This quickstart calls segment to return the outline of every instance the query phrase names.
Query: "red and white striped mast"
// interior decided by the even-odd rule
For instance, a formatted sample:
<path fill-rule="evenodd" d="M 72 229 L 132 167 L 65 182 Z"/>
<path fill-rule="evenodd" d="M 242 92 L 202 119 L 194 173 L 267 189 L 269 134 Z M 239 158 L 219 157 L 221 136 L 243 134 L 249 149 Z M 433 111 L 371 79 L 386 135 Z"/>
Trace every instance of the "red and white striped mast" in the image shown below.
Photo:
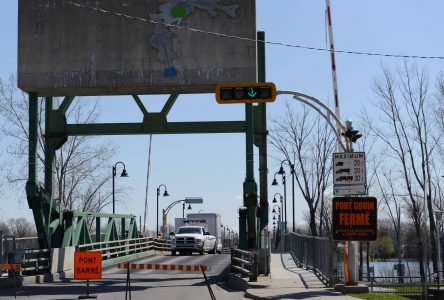
<path fill-rule="evenodd" d="M 332 24 L 332 19 L 330 5 L 330 0 L 326 0 L 326 8 L 328 27 L 330 51 L 333 88 L 334 99 L 335 105 L 335 113 L 339 121 L 340 119 L 340 115 L 339 102 L 337 81 L 336 66 L 335 57 L 334 44 Z M 343 241 L 344 248 L 344 281 L 345 285 L 348 285 L 350 280 L 349 267 L 349 244 L 347 241 Z M 336 123 L 336 130 L 339 137 L 341 136 L 341 124 Z M 338 152 L 340 148 L 338 140 L 337 147 Z M 349 150 L 348 145 L 346 150 Z"/>
<path fill-rule="evenodd" d="M 328 31 L 329 35 L 330 54 L 331 58 L 332 79 L 333 83 L 333 90 L 335 106 L 335 113 L 339 120 L 340 118 L 339 100 L 338 93 L 337 79 L 335 58 L 334 43 L 332 25 L 332 20 L 330 6 L 330 0 L 326 0 L 327 12 Z M 336 130 L 339 136 L 340 136 L 341 132 L 341 128 L 340 124 L 336 123 Z M 338 145 L 338 150 L 339 148 L 339 143 Z"/>

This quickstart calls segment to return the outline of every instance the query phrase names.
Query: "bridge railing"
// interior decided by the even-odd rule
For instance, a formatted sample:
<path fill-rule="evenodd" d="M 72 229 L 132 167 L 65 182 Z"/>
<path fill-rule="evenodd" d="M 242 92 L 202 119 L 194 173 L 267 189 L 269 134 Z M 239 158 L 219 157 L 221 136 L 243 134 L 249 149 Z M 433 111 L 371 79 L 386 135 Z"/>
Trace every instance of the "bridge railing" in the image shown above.
<path fill-rule="evenodd" d="M 306 236 L 295 233 L 290 233 L 290 252 L 297 265 L 304 268 L 313 270 L 315 273 L 325 284 L 330 286 L 334 284 L 334 274 L 333 269 L 335 248 L 334 245 L 334 241 L 325 237 L 320 237 Z"/>
<path fill-rule="evenodd" d="M 258 269 L 258 255 L 256 252 L 252 252 L 235 248 L 231 248 L 231 267 L 233 272 L 243 274 L 241 275 L 249 276 L 249 281 L 257 281 Z"/>
<path fill-rule="evenodd" d="M 146 256 L 151 251 L 169 251 L 171 246 L 171 241 L 169 240 L 158 239 L 150 237 L 143 237 L 141 238 L 134 238 L 121 240 L 98 242 L 80 245 L 76 246 L 76 251 L 100 251 L 102 254 L 102 265 L 106 266 Z"/>

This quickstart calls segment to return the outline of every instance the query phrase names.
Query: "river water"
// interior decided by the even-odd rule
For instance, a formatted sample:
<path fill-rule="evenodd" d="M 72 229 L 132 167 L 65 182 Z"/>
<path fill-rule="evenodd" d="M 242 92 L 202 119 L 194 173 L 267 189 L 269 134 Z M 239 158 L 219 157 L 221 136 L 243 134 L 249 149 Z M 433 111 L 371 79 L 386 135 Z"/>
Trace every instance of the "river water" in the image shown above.
<path fill-rule="evenodd" d="M 396 260 L 388 260 L 386 261 L 378 261 L 370 262 L 370 267 L 374 267 L 374 277 L 393 277 L 397 276 L 397 272 L 393 267 L 399 262 Z M 420 275 L 420 269 L 418 261 L 406 260 L 401 261 L 405 266 L 405 271 L 404 276 L 419 277 Z M 364 261 L 363 269 L 364 277 L 366 277 L 367 269 Z M 342 273 L 343 267 L 343 263 L 339 262 L 340 273 Z M 432 266 L 432 262 L 429 263 L 431 273 L 433 269 Z"/>

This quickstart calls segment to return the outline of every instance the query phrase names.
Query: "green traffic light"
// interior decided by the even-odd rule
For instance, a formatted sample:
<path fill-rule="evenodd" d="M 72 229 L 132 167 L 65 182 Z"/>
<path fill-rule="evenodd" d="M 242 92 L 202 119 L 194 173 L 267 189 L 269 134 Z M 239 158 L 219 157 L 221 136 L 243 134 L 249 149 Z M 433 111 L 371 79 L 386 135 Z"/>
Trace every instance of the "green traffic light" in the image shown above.
<path fill-rule="evenodd" d="M 257 92 L 253 89 L 255 88 L 251 87 L 249 88 L 248 89 L 248 95 L 250 98 L 254 98 L 257 94 Z"/>

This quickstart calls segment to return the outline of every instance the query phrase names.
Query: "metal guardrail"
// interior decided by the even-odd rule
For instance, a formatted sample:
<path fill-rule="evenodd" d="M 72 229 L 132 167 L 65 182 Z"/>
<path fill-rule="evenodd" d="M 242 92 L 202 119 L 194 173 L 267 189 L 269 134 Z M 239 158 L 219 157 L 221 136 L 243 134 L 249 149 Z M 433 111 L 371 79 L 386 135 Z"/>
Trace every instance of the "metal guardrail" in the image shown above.
<path fill-rule="evenodd" d="M 241 275 L 249 276 L 249 281 L 257 281 L 258 271 L 258 253 L 254 252 L 232 248 L 231 251 L 231 267 L 233 272 L 243 274 Z"/>
<path fill-rule="evenodd" d="M 50 250 L 46 249 L 38 249 L 38 237 L 25 237 L 17 238 L 14 236 L 5 236 L 0 232 L 0 263 L 17 263 L 21 264 L 20 275 L 34 274 L 44 272 L 50 269 Z"/>
<path fill-rule="evenodd" d="M 137 238 L 121 240 L 110 241 L 91 243 L 76 246 L 76 251 L 100 251 L 102 254 L 102 265 L 107 266 L 143 256 L 150 251 L 169 251 L 171 248 L 171 241 L 169 240 L 158 239 L 150 237 L 145 237 L 143 238 Z"/>
<path fill-rule="evenodd" d="M 334 241 L 328 238 L 322 237 L 317 237 L 300 235 L 296 233 L 290 233 L 290 253 L 298 266 L 313 270 L 315 273 L 326 285 L 331 286 L 334 284 L 334 274 L 333 270 L 334 252 Z"/>

